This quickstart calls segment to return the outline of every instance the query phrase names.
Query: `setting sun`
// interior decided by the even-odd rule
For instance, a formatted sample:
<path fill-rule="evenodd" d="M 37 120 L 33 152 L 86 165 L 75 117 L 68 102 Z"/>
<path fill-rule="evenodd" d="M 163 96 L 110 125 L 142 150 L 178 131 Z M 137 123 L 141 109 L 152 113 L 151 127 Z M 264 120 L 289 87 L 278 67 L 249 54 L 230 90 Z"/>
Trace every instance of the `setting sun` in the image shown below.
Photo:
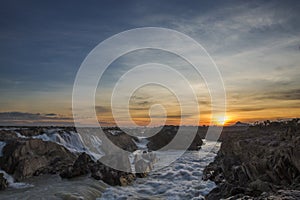
<path fill-rule="evenodd" d="M 222 126 L 228 124 L 228 123 L 230 119 L 229 117 L 225 115 L 226 116 L 220 116 L 216 117 L 216 119 L 214 121 L 216 125 Z"/>

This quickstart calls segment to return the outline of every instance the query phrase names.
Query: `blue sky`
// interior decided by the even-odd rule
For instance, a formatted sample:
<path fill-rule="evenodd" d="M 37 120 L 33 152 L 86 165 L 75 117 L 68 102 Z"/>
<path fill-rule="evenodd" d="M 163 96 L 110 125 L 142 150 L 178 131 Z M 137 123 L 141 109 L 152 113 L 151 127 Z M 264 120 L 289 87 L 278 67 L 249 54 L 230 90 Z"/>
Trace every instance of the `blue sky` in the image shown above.
<path fill-rule="evenodd" d="M 113 35 L 132 28 L 154 26 L 174 29 L 190 36 L 203 45 L 216 62 L 223 76 L 228 99 L 228 111 L 237 118 L 245 119 L 249 121 L 254 120 L 254 116 L 259 116 L 257 119 L 295 117 L 299 113 L 300 83 L 299 75 L 300 71 L 300 1 L 294 1 L 160 1 L 116 1 L 1 1 L 0 12 L 0 112 L 4 115 L 3 119 L 8 120 L 6 115 L 10 112 L 17 112 L 26 119 L 30 113 L 42 113 L 44 119 L 46 113 L 55 113 L 64 119 L 71 114 L 71 99 L 73 83 L 79 66 L 88 53 L 100 42 Z M 140 61 L 134 56 L 129 55 L 115 62 L 107 73 L 106 82 L 102 87 L 109 87 L 129 65 L 143 61 L 155 59 L 161 62 L 169 59 L 170 55 L 140 52 Z M 175 59 L 171 62 L 178 65 L 179 61 Z"/>

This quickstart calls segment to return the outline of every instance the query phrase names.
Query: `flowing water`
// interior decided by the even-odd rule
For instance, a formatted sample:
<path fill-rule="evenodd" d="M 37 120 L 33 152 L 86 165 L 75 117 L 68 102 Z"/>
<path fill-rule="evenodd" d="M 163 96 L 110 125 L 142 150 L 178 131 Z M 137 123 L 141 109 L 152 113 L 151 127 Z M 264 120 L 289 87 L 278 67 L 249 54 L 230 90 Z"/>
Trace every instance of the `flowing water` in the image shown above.
<path fill-rule="evenodd" d="M 202 172 L 207 165 L 212 162 L 220 145 L 213 142 L 205 141 L 205 143 L 199 151 L 187 151 L 178 159 L 170 165 L 160 169 L 164 162 L 168 163 L 170 158 L 179 152 L 173 151 L 169 151 L 158 156 L 159 162 L 154 167 L 161 170 L 151 172 L 147 178 L 138 178 L 131 186 L 123 187 L 112 187 L 88 177 L 82 177 L 70 180 L 64 180 L 57 176 L 44 176 L 36 177 L 26 180 L 26 183 L 15 183 L 9 175 L 5 174 L 6 178 L 9 179 L 9 189 L 0 192 L 0 199 L 64 199 L 95 199 L 99 200 L 108 199 L 164 199 L 168 200 L 185 199 L 204 199 L 204 196 L 216 186 L 212 181 L 202 181 Z M 71 150 L 83 151 L 84 149 L 77 135 L 73 133 L 75 138 L 70 137 L 70 133 L 61 135 L 48 132 L 37 137 L 44 140 L 56 142 L 67 147 Z M 138 145 L 143 151 L 146 147 L 146 139 L 141 139 Z M 1 143 L 0 146 L 2 149 L 5 144 Z"/>
<path fill-rule="evenodd" d="M 200 151 L 188 151 L 185 153 L 177 160 L 170 165 L 158 171 L 151 172 L 148 177 L 137 179 L 132 186 L 122 187 L 108 187 L 102 195 L 101 200 L 108 199 L 117 199 L 121 200 L 130 199 L 164 199 L 168 200 L 185 199 L 204 199 L 204 196 L 212 190 L 216 186 L 212 181 L 202 181 L 202 170 L 211 162 L 212 162 L 219 148 L 219 144 L 214 147 L 213 151 L 209 151 L 214 143 L 207 141 Z M 169 151 L 165 156 L 176 152 Z"/>

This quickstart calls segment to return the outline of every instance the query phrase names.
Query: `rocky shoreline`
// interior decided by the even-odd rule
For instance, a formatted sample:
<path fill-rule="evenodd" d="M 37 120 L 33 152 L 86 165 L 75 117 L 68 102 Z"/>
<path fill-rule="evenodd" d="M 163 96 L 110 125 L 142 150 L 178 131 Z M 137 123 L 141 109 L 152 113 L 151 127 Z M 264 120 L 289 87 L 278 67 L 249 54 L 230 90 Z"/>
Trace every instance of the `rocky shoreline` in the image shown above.
<path fill-rule="evenodd" d="M 70 179 L 81 176 L 89 176 L 96 180 L 102 180 L 103 182 L 113 186 L 117 185 L 122 186 L 130 185 L 138 177 L 146 177 L 153 167 L 155 159 L 151 151 L 159 149 L 160 145 L 165 145 L 171 141 L 176 133 L 178 128 L 171 126 L 166 126 L 159 132 L 158 136 L 150 138 L 147 145 L 147 149 L 140 152 L 142 154 L 134 164 L 135 169 L 138 169 L 139 173 L 134 171 L 124 172 L 108 167 L 101 162 L 102 159 L 112 159 L 116 160 L 126 168 L 131 169 L 132 164 L 128 157 L 121 156 L 116 154 L 105 155 L 98 160 L 93 159 L 80 142 L 80 138 L 76 134 L 75 128 L 71 127 L 2 127 L 0 130 L 0 141 L 2 145 L 0 159 L 0 168 L 13 177 L 15 181 L 24 181 L 31 177 L 49 174 L 57 174 L 64 179 Z M 134 152 L 139 150 L 138 143 L 138 138 L 126 134 L 117 128 L 108 128 L 103 130 L 109 140 L 121 148 L 130 152 Z M 192 144 L 189 150 L 196 150 L 201 148 L 202 140 L 198 134 Z M 3 173 L 0 173 L 0 191 L 6 188 L 10 185 L 5 178 Z"/>
<path fill-rule="evenodd" d="M 300 199 L 300 128 L 299 119 L 295 119 L 287 122 L 267 122 L 239 130 L 235 130 L 230 128 L 225 128 L 220 138 L 222 145 L 214 161 L 205 168 L 203 175 L 204 180 L 213 180 L 218 185 L 205 198 L 209 200 L 220 199 L 295 199 Z"/>
<path fill-rule="evenodd" d="M 131 185 L 138 178 L 146 177 L 153 167 L 156 158 L 151 152 L 161 148 L 170 142 L 174 137 L 178 129 L 178 126 L 165 126 L 157 134 L 147 139 L 147 143 L 139 144 L 140 139 L 126 134 L 117 128 L 108 128 L 103 130 L 109 140 L 121 148 L 130 152 L 138 152 L 142 155 L 133 164 L 135 169 L 139 169 L 140 173 L 133 171 L 124 172 L 113 169 L 101 163 L 101 159 L 115 159 L 125 167 L 132 169 L 132 164 L 129 158 L 115 154 L 106 154 L 97 161 L 88 153 L 76 135 L 76 130 L 72 127 L 1 127 L 0 132 L 0 169 L 12 176 L 15 181 L 26 181 L 28 178 L 51 174 L 60 176 L 63 180 L 73 180 L 74 178 L 87 176 L 95 180 L 101 180 L 108 185 L 117 186 L 124 186 Z M 203 173 L 203 179 L 213 181 L 218 185 L 205 198 L 209 200 L 220 199 L 300 199 L 300 127 L 298 119 L 286 122 L 270 122 L 247 127 L 225 127 L 219 140 L 223 143 L 214 161 L 207 166 Z M 199 150 L 203 144 L 202 140 L 205 136 L 208 127 L 199 127 L 197 134 L 188 150 Z M 4 173 L 0 173 L 0 190 L 6 189 L 9 185 Z"/>

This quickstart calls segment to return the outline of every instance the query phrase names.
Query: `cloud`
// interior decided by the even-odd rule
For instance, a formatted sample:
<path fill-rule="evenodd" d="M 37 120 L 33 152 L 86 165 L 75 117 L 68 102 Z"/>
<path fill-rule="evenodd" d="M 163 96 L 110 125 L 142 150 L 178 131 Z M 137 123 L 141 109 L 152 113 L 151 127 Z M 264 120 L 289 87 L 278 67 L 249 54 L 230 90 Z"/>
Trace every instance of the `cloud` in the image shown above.
<path fill-rule="evenodd" d="M 115 34 L 135 27 L 156 26 L 170 28 L 186 33 L 202 44 L 212 56 L 219 68 L 223 77 L 228 95 L 228 105 L 234 112 L 248 112 L 261 111 L 270 104 L 276 109 L 275 103 L 285 108 L 292 108 L 299 104 L 299 71 L 300 18 L 298 1 L 253 1 L 249 2 L 225 1 L 193 1 L 185 2 L 181 1 L 163 2 L 130 1 L 122 2 L 98 2 L 90 4 L 74 2 L 71 10 L 68 3 L 61 3 L 58 8 L 47 1 L 41 4 L 25 3 L 14 4 L 6 2 L 0 9 L 0 24 L 3 29 L 0 33 L 0 58 L 1 62 L 0 77 L 0 88 L 1 96 L 0 103 L 2 111 L 20 110 L 25 112 L 9 112 L 0 114 L 0 120 L 23 120 L 42 121 L 52 120 L 61 121 L 70 119 L 55 113 L 64 111 L 71 106 L 72 87 L 78 68 L 85 57 L 98 43 Z M 110 93 L 108 92 L 121 75 L 131 67 L 149 61 L 167 64 L 181 71 L 195 85 L 199 83 L 199 77 L 189 67 L 185 62 L 166 53 L 145 51 L 134 53 L 118 60 L 110 66 L 105 77 L 100 82 L 105 94 L 100 98 L 106 98 Z M 150 96 L 145 93 L 136 98 L 136 103 L 130 109 L 144 111 L 153 101 L 152 96 L 153 92 L 149 90 Z M 97 112 L 106 114 L 111 111 L 108 98 L 106 102 L 96 107 Z M 154 91 L 159 97 L 169 104 L 175 105 L 165 93 Z M 198 102 L 205 107 L 209 107 L 210 103 L 204 99 Z M 178 81 L 174 80 L 175 87 L 180 87 Z M 189 48 L 182 44 L 182 48 L 189 52 Z M 80 11 L 84 15 L 77 15 Z M 41 112 L 49 114 L 33 113 Z"/>
<path fill-rule="evenodd" d="M 258 99 L 265 99 L 282 100 L 295 100 L 300 101 L 300 89 L 297 89 L 293 90 L 280 91 L 272 92 L 267 92 L 266 94 L 256 97 Z"/>
<path fill-rule="evenodd" d="M 97 113 L 106 113 L 111 112 L 111 108 L 108 106 L 96 106 L 95 109 Z"/>
<path fill-rule="evenodd" d="M 228 109 L 227 112 L 246 112 L 259 111 L 264 110 L 267 108 L 258 107 L 260 108 L 251 107 L 247 107 L 245 108 L 238 108 Z"/>
<path fill-rule="evenodd" d="M 48 125 L 68 125 L 73 124 L 73 118 L 59 115 L 54 113 L 43 114 L 39 113 L 18 112 L 0 112 L 0 125 L 37 125 L 41 124 Z"/>
<path fill-rule="evenodd" d="M 50 117 L 54 117 L 59 116 L 57 114 L 53 113 L 47 113 L 49 114 L 45 114 L 45 116 Z"/>

